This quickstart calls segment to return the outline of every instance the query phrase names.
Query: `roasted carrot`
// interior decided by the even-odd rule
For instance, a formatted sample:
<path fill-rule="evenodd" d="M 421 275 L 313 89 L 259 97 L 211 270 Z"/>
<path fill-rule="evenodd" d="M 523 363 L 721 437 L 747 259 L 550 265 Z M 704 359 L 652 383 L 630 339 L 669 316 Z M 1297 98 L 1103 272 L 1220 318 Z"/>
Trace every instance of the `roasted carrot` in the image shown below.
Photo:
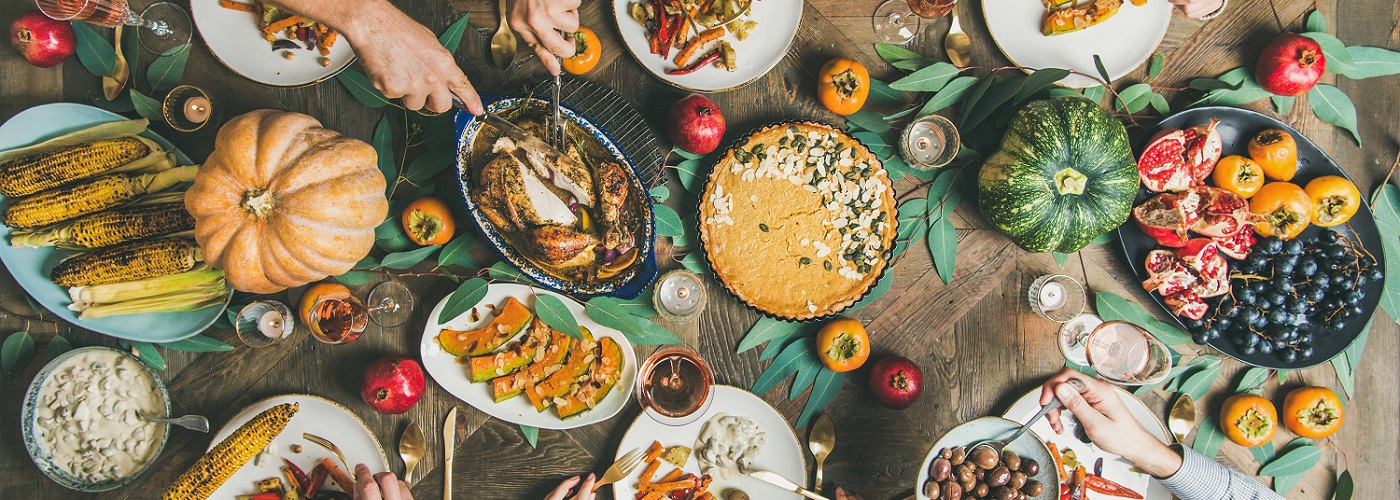
<path fill-rule="evenodd" d="M 712 479 L 710 475 L 706 474 L 700 478 L 700 483 L 693 492 L 693 496 L 698 497 L 702 497 L 708 494 L 706 491 L 711 483 Z"/>
<path fill-rule="evenodd" d="M 1054 460 L 1056 470 L 1058 478 L 1061 483 L 1068 481 L 1071 477 L 1063 461 L 1060 450 L 1058 448 L 1053 442 L 1046 442 L 1047 446 L 1049 449 Z"/>
<path fill-rule="evenodd" d="M 644 462 L 653 462 L 659 459 L 659 458 L 664 451 L 664 448 L 659 441 L 654 441 L 652 445 L 647 450 L 644 456 Z"/>
<path fill-rule="evenodd" d="M 264 33 L 275 33 L 294 26 L 305 20 L 301 16 L 295 15 L 291 15 L 291 16 L 269 24 L 263 28 Z"/>
<path fill-rule="evenodd" d="M 640 475 L 638 481 L 644 483 L 650 483 L 660 466 L 660 461 L 656 460 L 653 460 L 647 463 L 647 466 Z"/>
<path fill-rule="evenodd" d="M 725 32 L 723 27 L 716 27 L 705 31 L 690 40 L 672 61 L 679 67 L 687 67 L 686 62 L 697 52 L 706 45 L 722 37 Z"/>
<path fill-rule="evenodd" d="M 679 480 L 684 477 L 685 473 L 680 468 L 676 468 L 668 474 L 662 478 L 661 478 L 660 482 L 671 482 Z"/>
<path fill-rule="evenodd" d="M 1127 498 L 1135 500 L 1140 500 L 1144 497 L 1135 491 L 1122 485 L 1099 476 L 1090 474 L 1085 476 L 1085 486 L 1088 490 L 1113 496 Z"/>
<path fill-rule="evenodd" d="M 685 43 L 689 36 L 690 23 L 688 19 L 693 18 L 695 9 L 692 7 L 682 7 L 683 12 L 681 15 L 680 22 L 673 39 L 675 44 L 678 45 Z"/>
<path fill-rule="evenodd" d="M 237 2 L 230 0 L 220 0 L 220 6 L 224 8 L 251 13 L 255 13 L 257 9 L 256 5 Z"/>
<path fill-rule="evenodd" d="M 653 492 L 645 495 L 641 500 L 663 500 L 665 497 L 665 493 L 659 492 Z"/>
<path fill-rule="evenodd" d="M 338 39 L 338 32 L 335 30 L 327 27 L 325 37 L 319 44 L 322 48 L 326 49 L 328 54 L 329 49 L 334 46 Z"/>
<path fill-rule="evenodd" d="M 328 470 L 324 464 L 318 464 L 311 472 L 309 478 L 309 484 L 303 487 L 302 496 L 309 498 L 315 497 L 324 486 L 329 474 Z"/>
<path fill-rule="evenodd" d="M 321 463 L 329 471 L 330 477 L 342 490 L 348 492 L 353 490 L 355 483 L 352 479 L 333 462 L 328 458 L 323 458 Z"/>
<path fill-rule="evenodd" d="M 661 492 L 669 492 L 677 490 L 695 488 L 699 486 L 700 480 L 701 479 L 693 477 L 671 482 L 643 484 L 638 489 L 641 493 Z"/>

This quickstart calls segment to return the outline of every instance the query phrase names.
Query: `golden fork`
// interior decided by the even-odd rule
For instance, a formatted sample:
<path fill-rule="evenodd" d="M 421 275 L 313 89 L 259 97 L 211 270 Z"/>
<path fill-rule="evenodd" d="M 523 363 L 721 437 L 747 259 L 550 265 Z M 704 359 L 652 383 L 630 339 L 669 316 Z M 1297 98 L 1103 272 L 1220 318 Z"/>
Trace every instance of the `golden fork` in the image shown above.
<path fill-rule="evenodd" d="M 645 455 L 645 449 L 639 448 L 625 455 L 614 463 L 605 473 L 593 486 L 593 492 L 602 486 L 614 483 L 630 475 L 639 466 L 643 463 L 643 459 Z M 577 495 L 573 498 L 577 499 Z"/>
<path fill-rule="evenodd" d="M 321 447 L 326 449 L 334 454 L 341 462 L 348 474 L 353 477 L 354 469 L 349 467 L 347 462 L 342 452 L 335 444 L 324 438 L 308 433 L 302 433 L 304 438 Z"/>

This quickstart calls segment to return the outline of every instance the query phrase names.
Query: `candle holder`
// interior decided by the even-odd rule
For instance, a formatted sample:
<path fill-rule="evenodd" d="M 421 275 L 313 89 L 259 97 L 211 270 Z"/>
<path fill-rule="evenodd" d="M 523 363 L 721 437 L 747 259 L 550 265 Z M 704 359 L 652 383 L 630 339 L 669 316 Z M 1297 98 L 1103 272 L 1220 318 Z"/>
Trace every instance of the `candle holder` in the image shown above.
<path fill-rule="evenodd" d="M 1066 275 L 1058 274 L 1041 276 L 1034 281 L 1028 291 L 1028 300 L 1032 310 L 1044 318 L 1060 323 L 1065 323 L 1080 315 L 1083 311 L 1087 301 L 1084 288 L 1072 278 Z"/>
<path fill-rule="evenodd" d="M 930 114 L 913 121 L 903 130 L 899 144 L 900 157 L 911 167 L 920 170 L 933 170 L 946 165 L 954 159 L 960 150 L 960 134 L 955 125 L 946 118 L 935 114 Z"/>
<path fill-rule="evenodd" d="M 705 287 L 701 279 L 698 275 L 682 269 L 678 269 L 667 273 L 657 280 L 653 295 L 653 305 L 660 316 L 674 323 L 685 323 L 697 318 L 703 311 L 707 303 Z"/>
<path fill-rule="evenodd" d="M 295 323 L 294 316 L 287 306 L 277 301 L 269 300 L 259 300 L 248 304 L 241 309 L 236 317 L 235 328 L 237 335 L 241 342 L 250 347 L 257 348 L 271 346 L 292 333 Z"/>
<path fill-rule="evenodd" d="M 213 118 L 213 105 L 212 98 L 202 89 L 189 85 L 180 85 L 171 90 L 164 99 L 162 105 L 162 115 L 166 123 L 173 129 L 180 132 L 189 133 L 199 130 Z"/>

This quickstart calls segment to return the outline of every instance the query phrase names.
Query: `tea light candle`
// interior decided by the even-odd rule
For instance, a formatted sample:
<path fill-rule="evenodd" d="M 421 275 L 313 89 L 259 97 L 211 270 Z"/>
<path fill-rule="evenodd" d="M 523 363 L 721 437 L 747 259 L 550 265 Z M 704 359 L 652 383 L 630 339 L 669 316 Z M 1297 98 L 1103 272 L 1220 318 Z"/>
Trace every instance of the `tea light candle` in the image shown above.
<path fill-rule="evenodd" d="M 1064 304 L 1066 291 L 1063 285 L 1055 282 L 1048 282 L 1043 285 L 1038 296 L 1042 310 L 1056 310 Z"/>
<path fill-rule="evenodd" d="M 704 287 L 698 276 L 683 270 L 676 270 L 663 276 L 658 282 L 654 296 L 655 305 L 664 318 L 678 322 L 683 322 L 697 317 L 704 307 L 705 303 L 705 292 Z"/>
<path fill-rule="evenodd" d="M 211 103 L 208 98 L 201 96 L 194 96 L 187 99 L 182 106 L 182 113 L 185 118 L 193 123 L 202 123 L 209 119 L 211 112 Z"/>
<path fill-rule="evenodd" d="M 275 339 L 281 337 L 283 333 L 284 318 L 277 310 L 268 310 L 259 318 L 258 325 L 259 332 L 271 339 Z"/>

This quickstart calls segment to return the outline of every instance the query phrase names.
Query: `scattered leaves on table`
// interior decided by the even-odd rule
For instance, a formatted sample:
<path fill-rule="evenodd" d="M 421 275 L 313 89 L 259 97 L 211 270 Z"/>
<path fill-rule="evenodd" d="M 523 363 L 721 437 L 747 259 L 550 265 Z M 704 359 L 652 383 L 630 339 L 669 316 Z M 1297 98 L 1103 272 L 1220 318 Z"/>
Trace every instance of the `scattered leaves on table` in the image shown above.
<path fill-rule="evenodd" d="M 1317 84 L 1308 94 L 1308 102 L 1317 116 L 1325 122 L 1344 129 L 1351 133 L 1357 144 L 1361 146 L 1361 139 L 1357 130 L 1357 120 L 1355 106 L 1347 95 L 1336 87 L 1325 84 Z"/>
<path fill-rule="evenodd" d="M 1097 292 L 1095 295 L 1097 312 L 1105 321 L 1118 320 L 1128 321 L 1142 327 L 1151 333 L 1168 346 L 1181 345 L 1191 343 L 1190 336 L 1174 326 L 1157 319 L 1135 303 L 1108 292 Z"/>
<path fill-rule="evenodd" d="M 0 371 L 3 371 L 8 380 L 13 380 L 17 375 L 21 374 L 32 359 L 35 351 L 35 341 L 27 331 L 21 331 L 9 335 L 0 346 Z"/>
<path fill-rule="evenodd" d="M 160 353 L 155 344 L 137 341 L 130 341 L 128 343 L 130 353 L 135 356 L 143 363 L 154 370 L 161 371 L 166 368 L 166 361 Z"/>
<path fill-rule="evenodd" d="M 50 339 L 46 347 L 47 356 L 50 361 L 54 360 L 59 356 L 75 348 L 71 342 L 61 335 L 56 335 Z"/>
<path fill-rule="evenodd" d="M 473 241 L 470 233 L 464 232 L 456 236 L 445 245 L 443 247 L 441 252 L 438 256 L 438 264 L 442 266 L 455 265 L 474 270 L 477 266 L 468 251 Z"/>
<path fill-rule="evenodd" d="M 556 296 L 547 294 L 537 294 L 535 298 L 536 314 L 545 324 L 558 331 L 577 339 L 582 339 L 582 334 L 576 320 L 564 302 Z"/>
<path fill-rule="evenodd" d="M 891 82 L 890 87 L 896 90 L 919 92 L 935 92 L 941 89 L 962 71 L 951 64 L 940 61 L 918 70 L 898 80 Z"/>
<path fill-rule="evenodd" d="M 398 169 L 393 148 L 392 130 L 387 116 L 382 116 L 374 129 L 371 140 L 371 144 L 377 155 L 378 166 L 386 181 L 386 196 L 391 195 L 398 179 Z"/>
<path fill-rule="evenodd" d="M 473 278 L 462 283 L 447 299 L 437 319 L 437 323 L 447 323 L 470 310 L 484 298 L 490 285 L 486 280 L 479 278 Z"/>
<path fill-rule="evenodd" d="M 660 236 L 672 237 L 684 234 L 685 230 L 684 226 L 678 213 L 673 209 L 664 205 L 653 205 L 653 212 L 656 234 Z"/>
<path fill-rule="evenodd" d="M 130 97 L 134 109 L 138 114 L 154 123 L 162 121 L 163 117 L 161 110 L 162 106 L 160 102 L 134 89 L 128 89 L 128 94 Z"/>
<path fill-rule="evenodd" d="M 538 428 L 522 424 L 518 424 L 527 443 L 534 449 L 537 445 L 539 432 Z M 464 15 L 463 19 L 465 19 Z"/>
<path fill-rule="evenodd" d="M 630 339 L 634 345 L 660 345 L 681 343 L 681 339 L 667 328 L 657 324 L 646 317 L 635 316 L 635 322 L 642 331 L 636 339 Z"/>
<path fill-rule="evenodd" d="M 1182 394 L 1190 395 L 1193 399 L 1199 401 L 1211 387 L 1221 374 L 1221 367 L 1217 363 L 1216 365 L 1208 366 L 1194 373 L 1188 377 L 1182 382 L 1178 392 Z"/>
<path fill-rule="evenodd" d="M 380 108 L 392 102 L 376 89 L 365 74 L 352 68 L 346 68 L 336 74 L 335 78 L 348 90 L 353 97 L 363 105 L 372 108 Z"/>
<path fill-rule="evenodd" d="M 1262 387 L 1264 383 L 1268 378 L 1271 372 L 1269 369 L 1261 367 L 1252 367 L 1245 371 L 1236 389 L 1236 393 L 1244 393 L 1248 392 L 1257 394 L 1262 391 Z"/>
<path fill-rule="evenodd" d="M 409 251 L 393 253 L 384 256 L 381 262 L 380 267 L 399 270 L 407 269 L 421 262 L 439 250 L 443 246 L 439 245 L 431 245 Z"/>
<path fill-rule="evenodd" d="M 804 367 L 820 364 L 816 356 L 815 338 L 805 337 L 786 346 L 782 351 L 760 375 L 754 384 L 752 392 L 761 396 L 775 387 L 784 379 Z"/>
<path fill-rule="evenodd" d="M 447 49 L 449 53 L 455 54 L 457 51 L 464 33 L 468 25 L 468 14 L 464 13 L 460 18 L 447 27 L 438 39 L 442 46 Z"/>
<path fill-rule="evenodd" d="M 804 427 L 833 400 L 839 392 L 845 381 L 847 373 L 835 372 L 824 367 L 819 369 L 812 387 L 809 399 L 795 425 L 796 429 Z"/>
<path fill-rule="evenodd" d="M 116 60 L 115 47 L 85 23 L 75 21 L 68 23 L 72 26 L 76 40 L 76 53 L 82 66 L 90 73 L 95 76 L 102 77 L 112 73 Z"/>
<path fill-rule="evenodd" d="M 1277 477 L 1290 475 L 1305 472 L 1315 465 L 1321 458 L 1322 450 L 1310 444 L 1296 447 L 1271 460 L 1259 471 L 1259 475 Z"/>
<path fill-rule="evenodd" d="M 737 353 L 742 353 L 767 342 L 779 339 L 789 338 L 800 331 L 804 324 L 795 322 L 785 321 L 763 316 L 754 324 L 740 341 L 736 350 Z"/>
<path fill-rule="evenodd" d="M 697 190 L 704 185 L 702 181 L 705 177 L 700 174 L 701 162 L 697 159 L 687 159 L 675 165 L 678 177 L 684 189 L 693 194 L 698 194 Z"/>
<path fill-rule="evenodd" d="M 1150 59 L 1148 74 L 1149 78 L 1157 78 L 1161 73 L 1163 71 L 1165 59 L 1165 54 L 1161 52 L 1156 52 Z"/>
<path fill-rule="evenodd" d="M 177 86 L 182 77 L 185 70 L 190 52 L 191 43 L 186 43 L 167 50 L 150 63 L 147 69 L 147 81 L 153 90 L 162 92 L 170 90 Z"/>
<path fill-rule="evenodd" d="M 1227 437 L 1220 431 L 1218 421 L 1216 415 L 1208 415 L 1201 422 L 1196 431 L 1195 440 L 1192 445 L 1193 450 L 1209 458 L 1214 459 L 1218 453 L 1221 446 Z"/>
<path fill-rule="evenodd" d="M 404 173 L 403 179 L 416 186 L 422 186 L 434 176 L 455 165 L 457 151 L 455 147 L 444 147 L 430 150 L 419 155 L 409 164 Z"/>
<path fill-rule="evenodd" d="M 1349 470 L 1343 470 L 1337 480 L 1331 500 L 1351 500 L 1354 490 L 1354 483 L 1353 478 Z"/>
<path fill-rule="evenodd" d="M 174 351 L 187 352 L 222 352 L 234 350 L 232 346 L 220 340 L 203 335 L 198 335 L 188 338 L 171 342 L 167 342 L 159 344 L 160 346 Z"/>

